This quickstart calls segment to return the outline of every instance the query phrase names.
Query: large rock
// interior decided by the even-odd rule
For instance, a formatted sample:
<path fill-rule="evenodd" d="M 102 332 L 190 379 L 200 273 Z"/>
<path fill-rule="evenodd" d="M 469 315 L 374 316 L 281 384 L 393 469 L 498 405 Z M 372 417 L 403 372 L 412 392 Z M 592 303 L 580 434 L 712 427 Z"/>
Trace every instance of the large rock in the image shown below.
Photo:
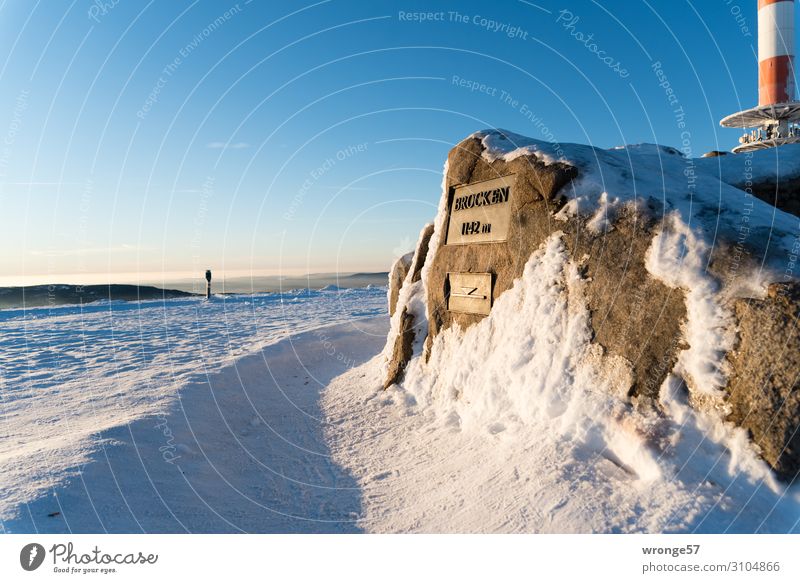
<path fill-rule="evenodd" d="M 680 345 L 681 323 L 685 314 L 684 299 L 680 293 L 665 286 L 648 275 L 644 266 L 644 256 L 650 244 L 656 222 L 644 213 L 624 212 L 610 232 L 593 233 L 585 227 L 586 219 L 557 220 L 554 216 L 567 201 L 560 190 L 579 174 L 575 167 L 557 163 L 546 165 L 533 156 L 521 156 L 508 163 L 500 159 L 490 162 L 483 157 L 483 147 L 480 138 L 469 138 L 451 150 L 448 160 L 447 186 L 470 183 L 515 173 L 517 178 L 512 201 L 512 221 L 507 241 L 488 244 L 457 246 L 443 245 L 439 247 L 430 267 L 427 282 L 429 321 L 428 348 L 437 334 L 456 323 L 464 328 L 479 322 L 482 316 L 447 311 L 445 282 L 448 272 L 488 272 L 493 274 L 493 294 L 495 300 L 513 286 L 514 280 L 520 277 L 531 254 L 555 231 L 565 231 L 567 245 L 575 261 L 582 264 L 588 283 L 586 289 L 595 340 L 610 354 L 625 358 L 634 371 L 634 382 L 630 389 L 631 395 L 651 402 L 657 399 L 659 388 L 674 365 Z"/>
<path fill-rule="evenodd" d="M 405 365 L 414 355 L 412 344 L 420 339 L 416 325 L 427 319 L 426 358 L 430 353 L 434 338 L 453 325 L 468 329 L 485 316 L 452 312 L 447 309 L 447 272 L 491 273 L 494 301 L 514 286 L 531 254 L 552 234 L 561 230 L 571 260 L 581 267 L 593 343 L 601 355 L 623 363 L 631 373 L 628 393 L 631 403 L 643 409 L 659 408 L 659 394 L 669 374 L 676 374 L 687 384 L 692 405 L 722 413 L 732 422 L 749 430 L 764 458 L 782 478 L 792 481 L 800 470 L 800 399 L 797 388 L 800 371 L 800 335 L 797 324 L 800 307 L 797 283 L 771 288 L 766 298 L 758 298 L 765 266 L 785 266 L 796 225 L 787 214 L 778 216 L 747 193 L 730 187 L 741 160 L 734 156 L 719 158 L 729 165 L 715 174 L 710 170 L 714 160 L 692 161 L 669 149 L 647 146 L 633 147 L 637 165 L 625 166 L 625 154 L 579 146 L 574 149 L 580 164 L 574 165 L 537 155 L 543 147 L 508 149 L 513 155 L 499 156 L 487 151 L 486 135 L 496 141 L 510 138 L 497 131 L 480 133 L 459 143 L 450 153 L 443 197 L 448 197 L 451 187 L 516 174 L 507 241 L 481 244 L 444 245 L 442 232 L 434 234 L 423 283 L 427 317 L 404 310 L 396 328 L 388 385 L 401 379 Z M 659 180 L 662 162 L 665 189 L 613 207 L 607 228 L 597 228 L 596 219 L 579 212 L 567 212 L 592 184 L 593 156 L 601 173 L 618 180 L 617 189 L 637 173 Z M 689 304 L 713 317 L 716 330 L 696 331 L 705 322 L 695 314 L 693 346 L 688 345 Z M 650 264 L 654 242 L 666 233 L 672 254 L 666 267 Z M 701 235 L 669 234 L 668 219 L 676 213 Z M 784 188 L 784 198 L 771 201 L 791 212 L 796 196 Z M 683 256 L 696 265 L 696 273 L 683 270 Z M 761 161 L 756 176 L 764 181 L 766 165 Z M 446 228 L 446 215 L 437 218 L 440 232 Z M 711 351 L 702 345 L 707 340 L 718 343 Z M 726 172 L 726 185 L 714 178 Z M 654 278 L 658 269 L 674 270 Z M 707 233 L 713 245 L 702 242 Z M 442 200 L 440 215 L 448 208 Z M 414 278 L 409 272 L 405 286 Z M 708 293 L 710 304 L 703 304 Z"/>

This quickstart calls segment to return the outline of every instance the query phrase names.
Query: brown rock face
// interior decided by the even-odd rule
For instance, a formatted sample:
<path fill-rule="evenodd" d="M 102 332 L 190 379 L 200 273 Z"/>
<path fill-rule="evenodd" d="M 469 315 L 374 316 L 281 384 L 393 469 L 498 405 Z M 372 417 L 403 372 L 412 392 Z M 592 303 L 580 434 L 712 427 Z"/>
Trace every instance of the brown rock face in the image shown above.
<path fill-rule="evenodd" d="M 514 280 L 520 277 L 531 254 L 555 231 L 564 231 L 567 245 L 574 260 L 583 267 L 595 341 L 610 354 L 623 357 L 632 365 L 635 383 L 630 394 L 649 400 L 655 400 L 661 384 L 675 364 L 681 335 L 680 325 L 685 317 L 684 299 L 680 291 L 671 290 L 648 275 L 644 266 L 644 257 L 652 238 L 654 225 L 639 213 L 631 212 L 622 216 L 611 231 L 603 234 L 592 234 L 585 227 L 585 221 L 574 219 L 565 222 L 553 218 L 565 201 L 558 192 L 577 176 L 576 168 L 562 164 L 551 164 L 547 166 L 530 156 L 519 157 L 509 163 L 499 160 L 489 163 L 481 157 L 482 147 L 480 140 L 472 138 L 460 143 L 449 155 L 447 187 L 516 173 L 516 185 L 512 200 L 512 221 L 507 241 L 457 246 L 443 245 L 439 247 L 430 269 L 427 284 L 429 322 L 428 349 L 435 335 L 457 322 L 463 329 L 481 320 L 482 316 L 448 312 L 446 300 L 446 272 L 487 272 L 493 274 L 493 296 L 495 300 L 513 286 Z"/>
<path fill-rule="evenodd" d="M 649 275 L 645 268 L 644 257 L 651 243 L 653 224 L 637 213 L 629 213 L 619 218 L 614 224 L 614 230 L 599 236 L 584 236 L 584 242 L 572 247 L 574 258 L 588 253 L 585 275 L 591 280 L 587 283 L 586 291 L 595 341 L 605 348 L 610 354 L 625 357 L 632 365 L 635 379 L 629 395 L 651 403 L 657 401 L 659 390 L 668 373 L 673 369 L 681 348 L 681 324 L 686 318 L 685 300 L 681 291 L 669 288 Z"/>
<path fill-rule="evenodd" d="M 769 289 L 768 297 L 763 300 L 738 300 L 735 305 L 736 316 L 739 323 L 739 343 L 729 356 L 732 371 L 728 388 L 731 409 L 730 420 L 749 430 L 754 441 L 760 448 L 764 458 L 782 478 L 792 481 L 797 479 L 800 468 L 800 350 L 800 284 L 773 284 Z"/>
<path fill-rule="evenodd" d="M 401 380 L 405 371 L 405 367 L 413 356 L 413 343 L 415 336 L 414 323 L 415 317 L 404 308 L 401 317 L 401 323 L 399 332 L 394 341 L 393 350 L 389 362 L 386 378 L 384 382 L 383 388 L 386 389 L 395 383 Z"/>

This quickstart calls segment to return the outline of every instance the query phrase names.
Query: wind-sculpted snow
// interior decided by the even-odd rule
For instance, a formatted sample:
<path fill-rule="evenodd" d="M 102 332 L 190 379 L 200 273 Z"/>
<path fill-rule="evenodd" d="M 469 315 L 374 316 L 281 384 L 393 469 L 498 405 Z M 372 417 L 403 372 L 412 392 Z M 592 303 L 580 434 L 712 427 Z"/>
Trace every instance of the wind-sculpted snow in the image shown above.
<path fill-rule="evenodd" d="M 65 472 L 86 462 L 99 445 L 92 436 L 142 417 L 167 410 L 183 385 L 216 371 L 240 357 L 286 337 L 326 325 L 383 315 L 386 309 L 386 288 L 320 291 L 296 290 L 282 294 L 214 296 L 211 301 L 194 298 L 159 301 L 95 303 L 89 305 L 0 311 L 0 519 L 6 519 L 16 506 L 63 482 Z"/>

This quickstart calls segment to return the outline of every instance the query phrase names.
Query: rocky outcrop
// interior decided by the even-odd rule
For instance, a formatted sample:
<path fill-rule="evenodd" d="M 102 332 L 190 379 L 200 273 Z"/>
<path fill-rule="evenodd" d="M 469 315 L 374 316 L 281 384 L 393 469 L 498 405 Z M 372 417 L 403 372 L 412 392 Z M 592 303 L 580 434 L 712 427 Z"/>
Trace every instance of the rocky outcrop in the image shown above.
<path fill-rule="evenodd" d="M 407 277 L 410 283 L 420 282 L 422 269 L 424 266 L 428 254 L 430 241 L 434 231 L 434 225 L 431 223 L 425 226 L 421 232 L 418 241 L 409 270 Z"/>
<path fill-rule="evenodd" d="M 386 389 L 402 379 L 405 369 L 413 354 L 413 345 L 415 337 L 414 323 L 415 319 L 414 315 L 409 313 L 407 308 L 403 308 L 399 321 L 399 328 L 391 343 L 391 352 L 388 356 L 387 368 L 384 381 L 383 388 Z"/>
<path fill-rule="evenodd" d="M 446 178 L 446 191 L 457 185 L 495 178 L 517 172 L 517 185 L 511 213 L 512 221 L 508 242 L 484 245 L 440 246 L 430 266 L 427 284 L 427 298 L 429 314 L 429 343 L 441 331 L 455 323 L 467 327 L 481 320 L 482 316 L 449 312 L 447 308 L 445 280 L 449 271 L 493 273 L 494 298 L 496 298 L 511 287 L 515 278 L 519 277 L 531 253 L 555 230 L 563 228 L 562 224 L 553 218 L 553 214 L 563 203 L 557 192 L 577 174 L 575 168 L 559 164 L 547 166 L 530 157 L 521 157 L 510 163 L 499 161 L 489 165 L 482 157 L 483 147 L 480 138 L 468 138 L 452 149 L 448 157 L 448 172 Z"/>
<path fill-rule="evenodd" d="M 424 238 L 430 253 L 417 252 L 398 297 L 393 334 L 387 347 L 388 368 L 385 387 L 401 380 L 407 362 L 416 356 L 415 346 L 425 334 L 424 360 L 430 357 L 434 340 L 452 326 L 467 330 L 485 317 L 448 310 L 448 273 L 490 273 L 494 302 L 515 286 L 532 254 L 552 235 L 559 232 L 571 262 L 579 268 L 583 300 L 590 312 L 591 353 L 620 365 L 624 395 L 637 409 L 662 414 L 661 392 L 672 374 L 690 391 L 689 401 L 695 407 L 714 410 L 750 433 L 766 461 L 786 480 L 793 480 L 800 469 L 800 399 L 797 388 L 800 371 L 800 334 L 797 323 L 800 305 L 797 283 L 770 287 L 766 297 L 760 297 L 766 265 L 783 271 L 798 225 L 790 216 L 775 212 L 745 192 L 722 183 L 711 170 L 714 160 L 692 161 L 673 149 L 645 145 L 610 151 L 574 145 L 572 162 L 557 160 L 542 142 L 528 141 L 524 147 L 496 145 L 525 138 L 492 131 L 472 135 L 450 151 L 437 232 Z M 507 239 L 481 244 L 444 244 L 450 198 L 457 187 L 513 174 L 515 178 Z M 616 199 L 606 191 L 606 180 L 619 191 L 630 191 Z M 428 255 L 424 281 L 418 281 L 424 255 Z M 424 298 L 424 311 L 410 298 Z M 641 198 L 636 191 L 643 185 L 649 190 Z M 503 350 L 516 350 L 520 347 L 497 347 Z"/>
<path fill-rule="evenodd" d="M 763 180 L 752 184 L 752 194 L 761 200 L 784 211 L 800 217 L 800 177 L 789 178 L 781 181 Z M 739 188 L 743 188 L 744 184 L 732 184 Z"/>
<path fill-rule="evenodd" d="M 770 205 L 800 217 L 800 145 L 792 144 L 753 152 L 729 155 L 722 158 L 698 160 L 698 168 L 715 176 L 725 183 L 747 192 Z"/>
<path fill-rule="evenodd" d="M 437 334 L 456 323 L 464 329 L 481 320 L 482 316 L 448 312 L 446 300 L 446 276 L 449 271 L 493 273 L 493 293 L 495 300 L 508 290 L 521 275 L 528 258 L 553 232 L 562 231 L 573 258 L 581 264 L 588 283 L 586 290 L 596 342 L 611 354 L 625 358 L 634 370 L 634 384 L 629 388 L 632 396 L 656 400 L 659 388 L 676 361 L 685 309 L 682 295 L 650 277 L 644 268 L 644 256 L 650 244 L 656 222 L 634 209 L 624 211 L 612 230 L 604 233 L 592 233 L 586 227 L 586 219 L 574 218 L 564 221 L 554 218 L 567 200 L 561 190 L 578 176 L 577 168 L 564 164 L 544 164 L 533 156 L 521 156 L 508 163 L 500 159 L 490 162 L 484 158 L 481 139 L 471 138 L 462 142 L 451 151 L 448 160 L 447 187 L 515 173 L 517 177 L 512 212 L 512 224 L 507 241 L 482 245 L 443 246 L 438 249 L 430 267 L 427 284 L 429 323 L 428 347 Z"/>

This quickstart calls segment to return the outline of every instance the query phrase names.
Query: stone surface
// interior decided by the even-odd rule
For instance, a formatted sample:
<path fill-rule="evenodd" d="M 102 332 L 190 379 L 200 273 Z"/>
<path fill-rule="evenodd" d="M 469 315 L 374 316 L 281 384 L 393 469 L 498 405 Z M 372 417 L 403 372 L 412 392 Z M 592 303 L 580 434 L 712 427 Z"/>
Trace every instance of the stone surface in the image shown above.
<path fill-rule="evenodd" d="M 414 253 L 410 252 L 398 258 L 391 267 L 389 275 L 389 290 L 388 294 L 389 310 L 389 315 L 393 316 L 395 312 L 400 291 L 403 284 L 410 269 Z"/>
<path fill-rule="evenodd" d="M 773 283 L 765 300 L 738 300 L 734 306 L 739 326 L 739 345 L 728 355 L 732 370 L 728 389 L 731 421 L 749 430 L 754 442 L 760 447 L 764 459 L 786 480 L 797 480 L 800 467 L 800 346 L 800 284 L 784 285 Z"/>
<path fill-rule="evenodd" d="M 770 204 L 784 211 L 800 217 L 800 177 L 799 177 L 776 182 L 763 181 L 753 184 L 752 189 L 753 195 L 761 200 Z"/>
<path fill-rule="evenodd" d="M 389 360 L 386 377 L 382 388 L 386 389 L 402 379 L 406 366 L 413 354 L 412 350 L 415 332 L 414 327 L 415 318 L 405 307 L 400 317 L 400 328 L 398 333 L 393 342 L 393 349 Z"/>
<path fill-rule="evenodd" d="M 411 277 L 409 282 L 414 283 L 420 281 L 422 268 L 424 267 L 428 252 L 430 241 L 434 231 L 434 223 L 429 223 L 423 228 L 419 238 L 410 269 Z"/>

